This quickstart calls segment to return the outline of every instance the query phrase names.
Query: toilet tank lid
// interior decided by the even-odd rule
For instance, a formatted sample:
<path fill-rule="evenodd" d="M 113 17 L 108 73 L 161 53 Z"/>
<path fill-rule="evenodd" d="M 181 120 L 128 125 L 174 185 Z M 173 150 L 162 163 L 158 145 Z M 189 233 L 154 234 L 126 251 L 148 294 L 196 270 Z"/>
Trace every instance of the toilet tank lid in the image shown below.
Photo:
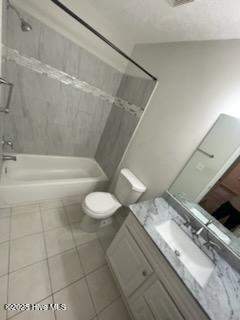
<path fill-rule="evenodd" d="M 146 187 L 132 172 L 128 169 L 125 168 L 120 171 L 120 172 L 129 182 L 131 185 L 133 190 L 138 192 L 142 192 L 142 193 L 146 191 Z"/>

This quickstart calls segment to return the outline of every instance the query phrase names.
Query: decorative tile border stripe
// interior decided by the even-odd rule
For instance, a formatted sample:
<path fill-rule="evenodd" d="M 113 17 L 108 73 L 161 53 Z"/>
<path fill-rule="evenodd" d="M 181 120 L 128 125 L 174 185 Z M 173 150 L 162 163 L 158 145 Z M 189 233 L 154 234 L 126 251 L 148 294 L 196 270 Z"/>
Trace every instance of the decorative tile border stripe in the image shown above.
<path fill-rule="evenodd" d="M 100 99 L 108 102 L 134 115 L 139 118 L 142 114 L 143 110 L 139 106 L 132 104 L 125 100 L 118 97 L 115 97 L 96 87 L 88 83 L 57 69 L 34 58 L 21 55 L 17 50 L 9 48 L 3 45 L 2 46 L 4 59 L 14 62 L 19 65 L 27 68 L 38 73 L 61 82 L 62 83 L 79 89 L 86 93 L 88 93 L 100 98 Z"/>

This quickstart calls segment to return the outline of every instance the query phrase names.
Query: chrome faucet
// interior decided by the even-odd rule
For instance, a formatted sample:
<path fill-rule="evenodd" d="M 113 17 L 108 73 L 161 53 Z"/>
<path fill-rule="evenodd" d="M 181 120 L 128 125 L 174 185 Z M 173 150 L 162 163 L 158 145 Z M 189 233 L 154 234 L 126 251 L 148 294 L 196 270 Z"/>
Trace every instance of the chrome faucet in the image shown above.
<path fill-rule="evenodd" d="M 183 215 L 186 221 L 183 223 L 184 226 L 189 227 L 191 225 L 191 221 L 188 215 L 184 213 L 183 214 Z"/>
<path fill-rule="evenodd" d="M 204 244 L 204 246 L 205 246 L 209 249 L 213 247 L 215 247 L 220 250 L 221 249 L 220 245 L 219 245 L 216 243 L 208 239 Z"/>
<path fill-rule="evenodd" d="M 1 154 L 2 160 L 4 161 L 8 161 L 12 160 L 13 161 L 17 161 L 17 157 L 14 155 L 5 154 Z"/>
<path fill-rule="evenodd" d="M 11 147 L 12 151 L 14 147 L 13 142 L 11 139 L 6 140 L 4 136 L 3 135 L 1 143 L 2 147 L 2 150 L 4 150 L 5 146 L 7 146 Z"/>
<path fill-rule="evenodd" d="M 212 223 L 213 223 L 213 221 L 215 220 L 211 219 L 205 224 L 204 225 L 204 226 L 197 230 L 193 230 L 192 233 L 194 235 L 197 237 L 199 237 L 206 227 Z"/>
<path fill-rule="evenodd" d="M 209 236 L 209 232 L 207 230 L 207 239 L 205 243 L 203 245 L 207 247 L 209 249 L 214 247 L 220 250 L 221 250 L 221 246 L 217 243 L 213 241 L 211 241 Z"/>

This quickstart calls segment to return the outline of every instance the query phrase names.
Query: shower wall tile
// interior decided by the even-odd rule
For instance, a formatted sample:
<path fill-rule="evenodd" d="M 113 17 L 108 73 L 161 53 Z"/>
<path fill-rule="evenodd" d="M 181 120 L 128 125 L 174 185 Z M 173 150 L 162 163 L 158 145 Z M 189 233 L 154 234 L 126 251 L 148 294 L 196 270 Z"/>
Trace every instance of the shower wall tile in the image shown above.
<path fill-rule="evenodd" d="M 1 140 L 3 135 L 4 135 L 6 119 L 6 114 L 2 113 L 0 113 L 0 140 Z M 0 86 L 0 106 L 1 108 L 5 106 L 6 100 L 6 92 L 7 94 L 6 87 L 4 86 Z M 6 19 L 2 19 L 1 23 L 2 31 L 2 35 L 1 33 L 3 43 L 5 40 L 6 42 L 7 28 L 7 23 Z M 2 60 L 0 61 L 1 65 L 1 77 L 6 78 L 6 64 Z M 2 6 L 2 15 L 3 17 L 6 16 L 7 10 L 6 5 L 6 1 L 3 1 Z M 0 155 L 0 173 L 3 163 L 2 158 Z M 2 150 L 0 147 L 0 152 L 2 152 Z"/>
<path fill-rule="evenodd" d="M 122 74 L 118 71 L 95 56 L 83 48 L 80 47 L 71 41 L 40 22 L 25 12 L 21 12 L 24 17 L 32 26 L 32 32 L 22 32 L 19 25 L 19 21 L 12 10 L 8 10 L 7 20 L 8 32 L 7 42 L 5 43 L 7 47 L 18 50 L 23 56 L 32 57 L 57 69 L 65 72 L 79 79 L 87 82 L 115 96 L 121 82 Z"/>
<path fill-rule="evenodd" d="M 123 75 L 118 92 L 117 91 L 117 96 L 131 103 L 141 107 L 144 111 L 144 109 L 148 101 L 155 86 L 155 82 L 152 80 L 144 78 L 139 78 L 128 75 Z"/>
<path fill-rule="evenodd" d="M 97 151 L 95 155 L 96 159 L 103 169 L 109 178 L 112 178 L 117 167 L 121 159 L 126 148 L 133 133 L 139 120 L 135 116 L 124 111 L 113 105 L 112 109 L 107 122 L 99 143 Z"/>
<path fill-rule="evenodd" d="M 6 136 L 14 138 L 16 152 L 28 153 L 85 156 L 94 157 L 112 105 L 104 101 L 99 101 L 98 97 L 93 96 L 76 89 L 35 73 L 12 62 L 7 62 L 8 80 L 18 84 L 14 89 L 13 99 L 11 105 L 10 120 L 6 129 Z"/>
<path fill-rule="evenodd" d="M 110 99 L 104 99 L 88 92 L 64 83 L 11 61 L 5 61 L 7 79 L 15 84 L 10 113 L 5 122 L 4 134 L 8 137 L 14 137 L 15 152 L 43 154 L 95 157 L 110 178 L 112 177 L 122 157 L 131 136 L 135 129 L 139 119 L 134 113 L 135 107 L 144 109 L 154 86 L 154 82 L 150 80 L 124 75 L 92 54 L 77 45 L 24 12 L 22 12 L 23 16 L 32 26 L 32 32 L 21 32 L 19 21 L 12 10 L 8 10 L 4 18 L 7 22 L 7 37 L 3 43 L 8 47 L 16 50 L 25 57 L 33 58 L 42 63 L 65 73 L 98 89 L 110 95 Z M 117 97 L 113 105 L 111 97 Z"/>
<path fill-rule="evenodd" d="M 11 105 L 11 111 L 5 132 L 7 137 L 14 137 L 15 147 L 16 152 L 94 157 L 107 120 L 112 107 L 111 103 L 81 90 L 67 85 L 14 63 L 13 61 L 6 61 L 7 79 L 15 84 L 13 97 Z M 23 16 L 32 26 L 32 31 L 25 33 L 21 31 L 18 19 L 12 10 L 8 10 L 7 17 L 8 34 L 5 42 L 6 46 L 17 50 L 27 57 L 31 57 L 89 83 L 105 91 L 114 97 L 121 82 L 122 74 L 96 57 L 24 12 L 22 12 Z"/>
<path fill-rule="evenodd" d="M 113 104 L 112 109 L 103 132 L 95 155 L 96 159 L 105 171 L 108 177 L 112 178 L 117 167 L 120 162 L 132 135 L 138 123 L 139 119 L 128 112 L 117 107 Z M 144 110 L 154 88 L 155 82 L 147 79 L 124 75 L 122 78 L 120 86 L 116 96 L 128 101 L 129 102 L 139 106 Z"/>
<path fill-rule="evenodd" d="M 14 11 L 8 9 L 7 14 L 3 16 L 3 20 L 6 19 L 7 21 L 7 36 L 3 42 L 7 47 L 14 48 L 18 50 L 23 54 L 34 57 L 38 59 L 39 57 L 39 49 L 41 45 L 40 36 L 42 32 L 42 24 L 36 19 L 22 12 L 21 13 L 32 26 L 32 32 L 23 32 L 20 26 L 20 22 Z"/>

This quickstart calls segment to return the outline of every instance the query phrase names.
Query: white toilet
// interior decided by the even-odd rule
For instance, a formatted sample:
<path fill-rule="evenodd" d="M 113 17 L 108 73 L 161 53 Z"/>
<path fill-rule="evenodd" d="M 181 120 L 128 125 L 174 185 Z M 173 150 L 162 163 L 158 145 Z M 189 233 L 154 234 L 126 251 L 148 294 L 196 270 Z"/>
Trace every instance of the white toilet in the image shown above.
<path fill-rule="evenodd" d="M 122 205 L 127 206 L 136 202 L 139 198 L 146 190 L 145 186 L 130 170 L 126 169 L 121 169 L 116 186 L 113 194 L 105 192 L 94 192 L 87 195 L 84 200 L 82 206 L 85 213 L 92 218 L 97 219 L 107 219 L 111 217 Z"/>

